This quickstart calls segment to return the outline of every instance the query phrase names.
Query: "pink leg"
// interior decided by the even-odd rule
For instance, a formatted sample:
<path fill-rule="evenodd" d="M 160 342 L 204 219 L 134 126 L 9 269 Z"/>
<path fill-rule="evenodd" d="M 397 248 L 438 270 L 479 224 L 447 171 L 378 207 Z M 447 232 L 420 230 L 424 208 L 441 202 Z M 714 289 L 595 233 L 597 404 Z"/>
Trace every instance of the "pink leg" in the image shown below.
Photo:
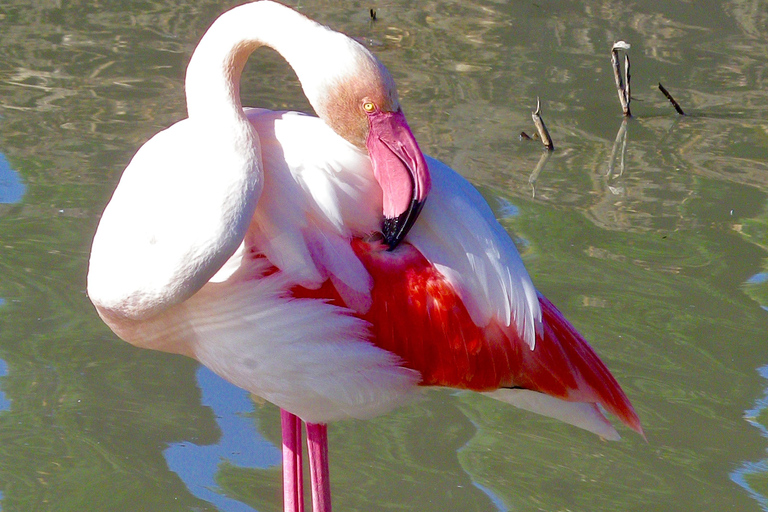
<path fill-rule="evenodd" d="M 331 512 L 331 498 L 329 474 L 328 444 L 327 431 L 327 425 L 307 423 L 307 439 L 312 487 L 313 512 Z"/>
<path fill-rule="evenodd" d="M 281 410 L 283 469 L 284 512 L 304 512 L 302 461 L 302 423 L 298 417 L 282 409 Z"/>

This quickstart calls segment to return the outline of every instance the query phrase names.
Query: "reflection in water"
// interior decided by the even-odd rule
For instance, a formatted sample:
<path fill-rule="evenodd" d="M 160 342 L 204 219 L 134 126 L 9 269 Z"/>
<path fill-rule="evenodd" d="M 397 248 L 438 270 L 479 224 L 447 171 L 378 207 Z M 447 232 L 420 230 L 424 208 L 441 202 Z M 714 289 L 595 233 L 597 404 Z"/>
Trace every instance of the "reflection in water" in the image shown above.
<path fill-rule="evenodd" d="M 755 274 L 748 279 L 747 282 L 749 284 L 760 284 L 765 283 L 768 279 L 768 273 L 766 272 L 760 272 L 756 274 Z"/>
<path fill-rule="evenodd" d="M 0 411 L 10 410 L 11 402 L 5 396 L 4 392 L 0 390 Z M 0 377 L 6 376 L 8 372 L 7 364 L 4 360 L 0 359 Z M 0 300 L 0 306 L 4 302 L 1 298 Z M 2 497 L 0 493 L 0 501 Z"/>
<path fill-rule="evenodd" d="M 535 183 L 550 157 L 553 152 L 548 150 L 543 152 L 528 180 L 531 188 L 531 193 L 532 199 L 536 197 Z"/>
<path fill-rule="evenodd" d="M 765 291 L 768 284 L 768 272 L 762 271 L 753 275 L 745 281 L 746 286 L 745 288 L 747 292 L 760 306 L 764 310 L 768 311 L 768 304 L 765 300 Z"/>
<path fill-rule="evenodd" d="M 280 451 L 255 429 L 253 418 L 245 415 L 254 408 L 248 393 L 223 380 L 202 365 L 196 373 L 197 382 L 202 394 L 201 401 L 203 405 L 211 407 L 216 415 L 218 425 L 221 430 L 221 438 L 217 444 L 202 446 L 187 442 L 175 443 L 168 447 L 163 453 L 170 469 L 178 474 L 192 494 L 215 505 L 220 511 L 252 511 L 252 508 L 223 494 L 215 479 L 221 463 L 228 462 L 240 467 L 250 467 L 267 468 L 280 464 L 281 460 Z"/>
<path fill-rule="evenodd" d="M 11 204 L 19 202 L 25 193 L 25 187 L 16 171 L 12 170 L 9 163 L 3 154 L 0 152 L 0 204 Z"/>
<path fill-rule="evenodd" d="M 11 406 L 11 402 L 5 396 L 4 392 L 0 390 L 0 411 L 4 411 L 9 410 Z M 7 364 L 4 360 L 0 359 L 0 377 L 5 377 L 8 372 Z M 0 489 L 0 512 L 2 511 L 3 493 Z M 4 299 L 0 298 L 0 306 L 4 303 Z"/>
<path fill-rule="evenodd" d="M 733 471 L 730 476 L 732 480 L 746 490 L 749 495 L 759 503 L 764 510 L 768 510 L 768 499 L 762 494 L 753 489 L 748 481 L 751 476 L 759 476 L 768 472 L 768 461 L 763 460 L 756 463 L 750 462 L 746 462 L 739 468 Z"/>
<path fill-rule="evenodd" d="M 768 510 L 768 498 L 763 492 L 754 485 L 755 480 L 759 481 L 765 479 L 765 475 L 768 474 L 768 458 L 755 462 L 745 462 L 738 468 L 730 473 L 731 480 L 746 490 L 749 495 L 759 503 L 764 510 Z M 745 411 L 744 417 L 748 423 L 757 428 L 764 437 L 768 438 L 768 427 L 760 422 L 760 418 L 768 412 L 768 388 L 766 388 L 764 396 L 756 401 L 753 408 Z M 761 377 L 768 379 L 768 366 L 763 366 L 757 370 Z"/>
<path fill-rule="evenodd" d="M 499 512 L 506 512 L 510 509 L 503 503 L 503 500 L 495 493 L 491 489 L 486 487 L 474 480 L 472 480 L 473 485 L 477 488 L 482 492 L 487 495 L 493 504 Z"/>
<path fill-rule="evenodd" d="M 490 488 L 482 484 L 469 472 L 465 470 L 473 485 L 487 496 L 493 504 L 496 510 L 500 512 L 508 512 L 509 508 L 505 504 L 502 498 Z M 457 450 L 457 455 L 463 451 L 472 449 L 471 443 L 473 438 L 470 438 L 466 443 Z M 481 428 L 476 421 L 469 419 L 476 431 L 480 431 Z"/>
<path fill-rule="evenodd" d="M 504 221 L 510 221 L 520 214 L 519 208 L 508 200 L 502 197 L 498 197 L 496 201 L 497 206 L 496 215 L 499 220 Z M 520 253 L 524 254 L 530 245 L 530 241 L 518 234 L 514 238 L 515 245 Z M 545 153 L 546 159 L 551 152 L 548 151 Z"/>
<path fill-rule="evenodd" d="M 623 176 L 625 167 L 625 160 L 627 144 L 627 119 L 624 118 L 616 136 L 612 149 L 608 165 L 607 177 L 610 178 Z M 619 166 L 619 172 L 615 175 L 615 164 L 618 156 Z M 617 193 L 611 189 L 612 192 Z"/>
<path fill-rule="evenodd" d="M 503 197 L 499 197 L 497 201 L 498 205 L 498 214 L 500 218 L 506 219 L 510 219 L 519 215 L 519 208 Z"/>

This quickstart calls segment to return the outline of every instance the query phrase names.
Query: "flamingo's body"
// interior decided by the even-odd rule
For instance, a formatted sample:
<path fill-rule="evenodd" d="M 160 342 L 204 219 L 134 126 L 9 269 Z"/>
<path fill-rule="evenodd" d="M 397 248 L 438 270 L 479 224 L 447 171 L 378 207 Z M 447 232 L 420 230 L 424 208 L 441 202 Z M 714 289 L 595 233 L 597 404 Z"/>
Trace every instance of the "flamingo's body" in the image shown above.
<path fill-rule="evenodd" d="M 624 393 L 594 352 L 550 302 L 537 293 L 511 241 L 477 191 L 455 172 L 431 158 L 425 162 L 401 117 L 393 83 L 381 64 L 358 44 L 275 3 L 259 2 L 234 9 L 212 26 L 193 56 L 186 81 L 190 117 L 155 136 L 133 158 L 104 214 L 94 242 L 89 273 L 89 293 L 102 318 L 122 338 L 138 346 L 190 355 L 232 382 L 272 402 L 289 413 L 284 424 L 296 424 L 292 414 L 313 425 L 344 418 L 365 418 L 386 412 L 408 398 L 420 386 L 447 386 L 481 391 L 518 406 L 562 419 L 612 439 L 618 436 L 595 404 L 599 404 L 640 433 L 640 423 Z M 262 43 L 279 50 L 292 64 L 321 119 L 300 114 L 240 109 L 238 78 L 248 54 Z M 347 97 L 366 83 L 349 86 L 345 78 L 357 72 L 356 60 L 364 61 L 361 73 L 371 75 L 375 92 L 361 94 L 376 106 L 363 129 L 343 108 Z M 382 211 L 395 225 L 386 245 L 370 235 L 381 230 Z M 323 49 L 334 54 L 334 66 L 326 70 Z M 396 126 L 378 140 L 380 123 Z M 322 446 L 324 432 L 310 431 Z M 344 94 L 332 96 L 336 87 L 346 88 Z"/>

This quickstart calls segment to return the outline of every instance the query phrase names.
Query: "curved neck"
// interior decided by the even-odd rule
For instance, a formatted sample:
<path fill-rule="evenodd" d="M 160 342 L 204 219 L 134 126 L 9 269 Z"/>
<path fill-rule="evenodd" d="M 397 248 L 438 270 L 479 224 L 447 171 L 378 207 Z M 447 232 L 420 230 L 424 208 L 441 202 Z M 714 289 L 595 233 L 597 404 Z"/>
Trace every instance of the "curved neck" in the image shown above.
<path fill-rule="evenodd" d="M 200 118 L 207 120 L 236 117 L 245 120 L 239 93 L 241 74 L 248 57 L 256 48 L 263 45 L 271 47 L 283 56 L 293 68 L 307 93 L 309 83 L 316 87 L 319 74 L 329 75 L 326 69 L 317 61 L 318 57 L 327 56 L 329 52 L 321 49 L 324 39 L 333 32 L 285 6 L 268 1 L 260 1 L 240 6 L 221 15 L 204 35 L 192 56 L 187 71 L 185 86 L 186 90 L 188 114 L 191 119 Z M 315 107 L 314 99 L 308 93 L 308 98 Z"/>

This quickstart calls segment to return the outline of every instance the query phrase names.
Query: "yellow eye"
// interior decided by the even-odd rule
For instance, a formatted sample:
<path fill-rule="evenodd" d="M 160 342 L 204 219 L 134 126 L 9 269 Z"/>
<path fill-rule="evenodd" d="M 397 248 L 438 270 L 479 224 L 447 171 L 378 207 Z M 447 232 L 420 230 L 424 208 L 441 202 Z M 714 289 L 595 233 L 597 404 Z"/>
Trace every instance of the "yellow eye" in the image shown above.
<path fill-rule="evenodd" d="M 376 107 L 374 103 L 369 101 L 368 101 L 363 104 L 363 108 L 367 113 L 371 113 L 375 111 Z"/>

